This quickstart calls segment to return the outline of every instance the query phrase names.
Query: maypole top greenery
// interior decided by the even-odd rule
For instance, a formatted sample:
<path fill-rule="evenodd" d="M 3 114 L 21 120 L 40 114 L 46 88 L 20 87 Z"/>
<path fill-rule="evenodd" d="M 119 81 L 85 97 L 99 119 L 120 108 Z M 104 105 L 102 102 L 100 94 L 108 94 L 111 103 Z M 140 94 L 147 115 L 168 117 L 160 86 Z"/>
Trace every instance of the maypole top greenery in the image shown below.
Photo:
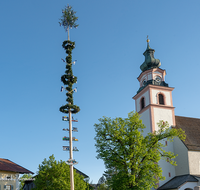
<path fill-rule="evenodd" d="M 78 23 L 77 25 L 76 22 L 78 19 L 79 18 L 75 16 L 76 12 L 72 10 L 72 7 L 68 5 L 69 6 L 64 7 L 66 8 L 62 10 L 63 15 L 62 16 L 60 20 L 62 22 L 59 22 L 60 26 L 63 26 L 66 32 L 68 32 L 68 41 L 69 39 L 69 29 L 76 28 L 78 27 Z"/>
<path fill-rule="evenodd" d="M 67 98 L 66 101 L 69 103 L 65 105 L 60 107 L 60 111 L 64 113 L 69 113 L 70 110 L 73 114 L 78 113 L 80 110 L 81 109 L 77 106 L 73 104 L 73 92 L 77 90 L 72 88 L 72 87 L 74 83 L 77 83 L 77 76 L 76 78 L 73 74 L 72 67 L 72 51 L 75 47 L 75 42 L 70 41 L 69 38 L 69 29 L 72 28 L 76 28 L 79 26 L 76 24 L 76 20 L 79 18 L 75 16 L 75 14 L 76 12 L 72 10 L 72 7 L 68 5 L 62 12 L 63 14 L 61 19 L 59 20 L 62 22 L 59 22 L 60 26 L 63 26 L 66 32 L 68 32 L 68 40 L 64 41 L 62 45 L 62 46 L 65 50 L 67 55 L 65 60 L 63 60 L 66 64 L 66 69 L 65 74 L 61 76 L 61 80 L 65 86 L 66 85 L 68 86 L 64 88 L 67 92 L 66 94 Z"/>

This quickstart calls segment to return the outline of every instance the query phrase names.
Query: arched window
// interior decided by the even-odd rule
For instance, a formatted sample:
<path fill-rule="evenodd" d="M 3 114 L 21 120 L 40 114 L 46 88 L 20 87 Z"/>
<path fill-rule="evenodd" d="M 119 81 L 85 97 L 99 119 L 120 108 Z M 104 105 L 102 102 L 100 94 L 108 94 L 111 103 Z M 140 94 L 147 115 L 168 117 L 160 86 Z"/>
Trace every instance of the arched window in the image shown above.
<path fill-rule="evenodd" d="M 164 96 L 161 94 L 159 94 L 158 97 L 159 104 L 164 105 Z"/>
<path fill-rule="evenodd" d="M 144 96 L 141 100 L 141 109 L 143 109 L 145 107 L 145 103 Z"/>

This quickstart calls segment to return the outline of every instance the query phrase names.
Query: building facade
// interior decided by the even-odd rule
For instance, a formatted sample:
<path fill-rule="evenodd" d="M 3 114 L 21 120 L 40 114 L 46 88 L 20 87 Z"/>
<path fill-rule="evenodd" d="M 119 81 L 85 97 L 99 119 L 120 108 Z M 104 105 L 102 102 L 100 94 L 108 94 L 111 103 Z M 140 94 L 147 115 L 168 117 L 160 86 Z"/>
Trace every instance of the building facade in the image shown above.
<path fill-rule="evenodd" d="M 24 173 L 30 174 L 28 173 L 32 174 L 34 173 L 30 171 L 15 163 L 7 159 L 4 159 L 0 158 L 0 190 L 19 190 L 19 175 L 22 174 L 26 174 Z"/>
<path fill-rule="evenodd" d="M 149 40 L 147 40 L 147 48 L 143 55 L 145 56 L 145 60 L 140 67 L 141 71 L 142 71 L 138 78 L 139 84 L 139 89 L 136 94 L 133 98 L 135 101 L 135 110 L 140 114 L 143 124 L 147 127 L 144 131 L 144 135 L 146 135 L 150 132 L 158 131 L 158 126 L 157 124 L 160 120 L 167 121 L 170 127 L 181 128 L 185 131 L 186 135 L 186 141 L 182 142 L 179 138 L 175 139 L 173 143 L 163 139 L 163 143 L 166 145 L 165 150 L 170 151 L 178 155 L 177 159 L 176 157 L 177 166 L 173 166 L 169 163 L 163 160 L 162 159 L 159 163 L 163 171 L 163 175 L 166 179 L 163 181 L 159 181 L 159 189 L 183 189 L 184 184 L 184 189 L 191 188 L 191 189 L 198 188 L 200 189 L 199 185 L 200 169 L 200 119 L 189 118 L 177 116 L 175 116 L 172 95 L 172 91 L 175 89 L 171 87 L 165 82 L 166 71 L 160 68 L 161 64 L 160 60 L 154 58 L 154 54 L 155 50 L 151 48 L 150 49 Z M 194 130 L 191 130 L 193 126 Z"/>

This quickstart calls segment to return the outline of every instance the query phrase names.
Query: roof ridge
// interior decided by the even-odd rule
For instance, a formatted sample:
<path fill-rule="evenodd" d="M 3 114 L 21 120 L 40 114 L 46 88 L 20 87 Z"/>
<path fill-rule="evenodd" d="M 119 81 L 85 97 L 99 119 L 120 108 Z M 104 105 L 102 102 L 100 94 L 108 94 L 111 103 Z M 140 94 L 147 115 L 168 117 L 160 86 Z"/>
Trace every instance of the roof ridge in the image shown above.
<path fill-rule="evenodd" d="M 196 119 L 200 120 L 200 118 L 191 117 L 181 116 L 175 115 L 175 117 L 181 117 L 185 118 Z"/>
<path fill-rule="evenodd" d="M 14 162 L 8 159 L 4 159 L 0 158 L 0 164 L 1 162 L 0 166 L 0 170 L 3 171 L 10 171 L 18 173 L 32 173 L 32 174 L 34 173 L 29 170 L 25 168 L 18 164 L 17 164 Z"/>
<path fill-rule="evenodd" d="M 12 169 L 12 167 L 4 161 L 0 160 L 2 162 L 4 162 L 2 163 L 8 166 L 8 167 Z M 5 158 L 5 160 L 6 160 L 6 159 Z M 8 160 L 8 159 L 7 158 L 7 160 Z M 10 161 L 10 160 L 9 159 L 9 161 Z"/>

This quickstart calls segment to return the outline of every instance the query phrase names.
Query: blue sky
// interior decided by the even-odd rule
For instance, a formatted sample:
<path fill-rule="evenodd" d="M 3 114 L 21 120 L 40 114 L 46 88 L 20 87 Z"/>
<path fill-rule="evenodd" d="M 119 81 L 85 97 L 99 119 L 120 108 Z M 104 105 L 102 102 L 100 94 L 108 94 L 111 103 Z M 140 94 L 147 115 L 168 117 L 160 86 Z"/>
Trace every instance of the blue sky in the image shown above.
<path fill-rule="evenodd" d="M 78 147 L 79 151 L 74 153 L 74 157 L 79 163 L 76 167 L 89 176 L 91 181 L 96 184 L 105 169 L 103 161 L 96 158 L 94 123 L 98 123 L 98 119 L 104 116 L 113 117 L 127 117 L 127 113 L 136 109 L 132 98 L 140 87 L 137 78 L 141 72 L 139 67 L 144 61 L 143 53 L 146 48 L 146 36 L 149 35 L 151 49 L 155 49 L 155 58 L 160 59 L 162 69 L 166 69 L 167 74 L 166 81 L 170 87 L 175 87 L 173 94 L 173 103 L 175 107 L 175 115 L 199 118 L 199 75 L 200 27 L 199 23 L 200 13 L 200 1 L 196 0 L 192 1 L 185 0 L 177 1 L 170 0 L 166 1 L 158 0 L 146 1 L 128 0 L 124 1 L 120 0 L 100 0 L 71 0 L 67 1 L 61 0 L 57 1 L 51 0 L 8 0 L 0 2 L 0 22 L 1 26 L 0 35 L 0 84 L 1 88 L 0 109 L 1 118 L 0 123 L 1 130 L 0 137 L 1 150 L 0 157 L 9 159 L 36 173 L 38 166 L 44 159 L 54 154 L 57 160 L 65 160 L 69 158 L 68 152 L 62 151 L 62 146 L 68 144 L 61 140 L 68 133 L 61 130 L 69 124 L 62 121 L 63 114 L 59 111 L 59 107 L 65 104 L 65 93 L 60 92 L 61 83 L 60 78 L 65 70 L 65 64 L 60 60 L 66 56 L 61 44 L 68 37 L 64 30 L 58 23 L 65 5 L 70 4 L 77 13 L 79 27 L 70 31 L 71 40 L 76 42 L 76 47 L 73 52 L 73 60 L 78 60 L 73 69 L 74 75 L 78 77 L 78 83 L 73 86 L 78 88 L 78 92 L 74 94 L 74 101 L 82 110 L 74 116 L 80 122 L 73 124 L 80 130 L 74 136 L 80 140 L 73 145 Z"/>

